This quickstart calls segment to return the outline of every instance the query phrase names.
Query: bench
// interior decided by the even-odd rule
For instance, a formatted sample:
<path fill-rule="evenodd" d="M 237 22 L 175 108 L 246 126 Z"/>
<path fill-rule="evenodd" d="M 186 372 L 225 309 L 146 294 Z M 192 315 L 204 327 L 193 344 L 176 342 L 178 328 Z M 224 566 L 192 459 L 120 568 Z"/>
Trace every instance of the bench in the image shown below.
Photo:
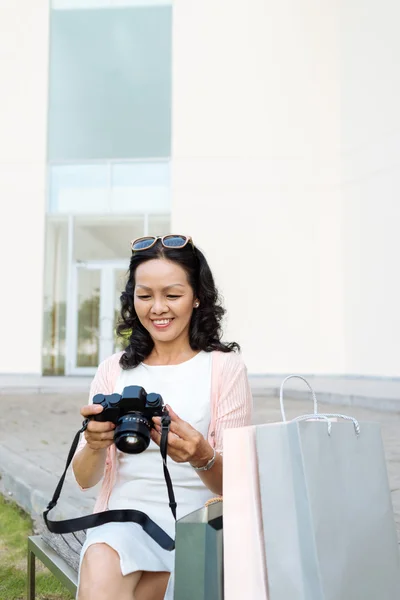
<path fill-rule="evenodd" d="M 27 571 L 28 581 L 28 585 L 27 600 L 35 600 L 35 580 L 36 566 L 35 561 L 36 557 L 45 565 L 66 588 L 74 595 L 76 595 L 78 580 L 78 573 L 50 546 L 43 539 L 40 535 L 36 535 L 28 537 L 28 567 Z"/>
<path fill-rule="evenodd" d="M 222 503 L 219 498 L 206 503 L 206 506 L 177 521 L 176 536 L 175 600 L 185 600 L 189 597 L 193 600 L 203 599 L 212 600 L 223 600 L 222 526 Z M 35 558 L 39 559 L 72 594 L 76 596 L 78 581 L 78 570 L 79 556 L 77 552 L 79 545 L 74 546 L 74 541 L 70 533 L 68 545 L 63 543 L 62 537 L 44 531 L 42 535 L 35 535 L 28 538 L 28 586 L 27 600 L 35 600 Z"/>

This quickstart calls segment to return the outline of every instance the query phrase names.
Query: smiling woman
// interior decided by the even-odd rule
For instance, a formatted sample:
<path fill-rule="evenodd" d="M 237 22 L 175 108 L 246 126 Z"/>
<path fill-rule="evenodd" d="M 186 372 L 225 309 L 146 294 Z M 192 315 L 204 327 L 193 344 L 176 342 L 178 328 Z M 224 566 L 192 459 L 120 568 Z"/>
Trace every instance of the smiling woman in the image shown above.
<path fill-rule="evenodd" d="M 238 343 L 224 343 L 221 338 L 221 321 L 224 314 L 211 271 L 204 255 L 187 236 L 170 236 L 141 238 L 133 242 L 128 281 L 121 297 L 121 317 L 117 332 L 128 343 L 124 352 L 113 355 L 101 364 L 92 384 L 89 405 L 82 408 L 81 414 L 87 418 L 101 411 L 101 406 L 91 404 L 94 394 L 121 393 L 126 386 L 136 385 L 162 396 L 171 419 L 168 442 L 169 467 L 177 503 L 177 519 L 201 507 L 213 496 L 222 494 L 222 466 L 223 432 L 225 428 L 247 425 L 251 422 L 252 403 L 246 368 L 240 356 Z M 173 600 L 174 554 L 162 548 L 135 523 L 111 523 L 89 530 L 81 556 L 79 600 L 106 600 L 116 597 L 120 600 Z M 77 481 L 83 487 L 92 487 L 105 475 L 95 510 L 134 509 L 145 513 L 173 538 L 175 523 L 169 509 L 159 450 L 161 439 L 160 419 L 154 416 L 150 444 L 141 454 L 125 454 L 114 447 L 114 424 L 91 420 L 74 458 L 73 466 Z"/>
<path fill-rule="evenodd" d="M 160 364 L 165 364 L 165 360 L 181 362 L 201 350 L 208 352 L 215 350 L 225 352 L 240 350 L 237 343 L 222 343 L 221 338 L 221 321 L 225 312 L 220 303 L 218 293 L 211 270 L 203 253 L 192 244 L 185 243 L 183 247 L 166 246 L 165 238 L 174 236 L 166 236 L 149 247 L 133 250 L 130 266 L 130 275 L 125 291 L 121 297 L 121 321 L 117 330 L 121 334 L 132 329 L 130 342 L 120 363 L 127 368 L 136 366 L 144 360 L 158 360 L 158 354 L 168 346 L 168 357 L 162 357 Z M 161 346 L 154 345 L 156 339 L 151 332 L 159 331 L 153 322 L 168 318 L 178 321 L 167 326 L 168 336 L 160 339 Z M 186 240 L 188 236 L 175 236 Z M 144 244 L 141 240 L 151 238 L 140 238 L 140 245 Z"/>
<path fill-rule="evenodd" d="M 138 319 L 145 329 L 150 332 L 151 337 L 160 344 L 162 348 L 174 341 L 175 352 L 184 353 L 190 352 L 187 346 L 190 322 L 194 308 L 199 307 L 199 302 L 196 298 L 185 271 L 179 264 L 167 259 L 153 259 L 138 266 L 136 270 L 136 282 L 134 300 L 134 306 Z M 181 361 L 182 356 L 176 356 L 174 360 Z M 152 360 L 159 360 L 156 354 Z"/>

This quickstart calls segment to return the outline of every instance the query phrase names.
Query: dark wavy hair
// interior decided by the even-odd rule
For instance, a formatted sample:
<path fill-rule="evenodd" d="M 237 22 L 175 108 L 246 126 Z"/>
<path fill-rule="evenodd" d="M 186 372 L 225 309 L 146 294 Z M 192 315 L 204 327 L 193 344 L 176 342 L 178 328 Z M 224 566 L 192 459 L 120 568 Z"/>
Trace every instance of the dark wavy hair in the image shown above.
<path fill-rule="evenodd" d="M 120 364 L 123 369 L 129 369 L 137 366 L 149 356 L 154 347 L 154 343 L 149 333 L 143 326 L 137 317 L 134 305 L 135 273 L 139 265 L 149 260 L 162 258 L 175 262 L 183 268 L 187 275 L 195 296 L 200 302 L 199 308 L 194 310 L 190 321 L 189 338 L 190 347 L 194 350 L 202 350 L 208 352 L 218 350 L 226 353 L 241 349 L 236 342 L 226 343 L 221 342 L 221 322 L 226 310 L 221 305 L 219 295 L 209 266 L 202 252 L 190 244 L 181 249 L 163 248 L 160 239 L 152 248 L 134 253 L 131 257 L 126 287 L 121 296 L 121 312 L 116 334 L 125 342 L 130 339 L 120 360 Z"/>

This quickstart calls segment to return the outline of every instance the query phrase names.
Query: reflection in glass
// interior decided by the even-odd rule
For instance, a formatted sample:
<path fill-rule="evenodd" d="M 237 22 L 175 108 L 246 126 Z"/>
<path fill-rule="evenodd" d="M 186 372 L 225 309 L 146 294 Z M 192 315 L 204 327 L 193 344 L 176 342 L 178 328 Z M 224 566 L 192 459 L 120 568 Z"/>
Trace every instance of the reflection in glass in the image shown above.
<path fill-rule="evenodd" d="M 142 0 L 134 6 L 117 7 L 113 1 L 107 9 L 87 10 L 68 10 L 50 11 L 49 103 L 48 118 L 48 155 L 51 162 L 142 158 L 147 157 L 168 157 L 171 153 L 172 18 L 172 6 L 157 6 L 157 2 Z"/>
<path fill-rule="evenodd" d="M 148 224 L 148 231 L 146 235 L 157 235 L 161 236 L 166 235 L 170 233 L 182 233 L 180 232 L 170 232 L 170 215 L 149 215 Z"/>
<path fill-rule="evenodd" d="M 111 211 L 119 213 L 138 213 L 146 211 L 147 214 L 169 212 L 171 203 L 170 193 L 171 189 L 170 178 L 170 163 L 166 161 L 156 161 L 150 162 L 139 161 L 135 162 L 115 163 L 112 168 L 111 175 L 111 190 L 110 195 Z"/>
<path fill-rule="evenodd" d="M 77 359 L 76 363 L 77 367 L 97 367 L 99 360 L 99 321 L 100 299 L 100 270 L 94 270 L 78 269 L 78 322 Z"/>
<path fill-rule="evenodd" d="M 123 162 L 101 161 L 95 163 L 71 163 L 51 164 L 49 170 L 49 188 L 48 211 L 52 213 L 81 215 L 124 214 L 162 213 L 169 212 L 171 203 L 170 164 L 168 160 L 139 160 Z"/>
<path fill-rule="evenodd" d="M 73 213 L 99 214 L 109 212 L 109 182 L 110 178 L 108 165 L 104 163 L 94 163 L 92 164 L 70 164 L 50 165 L 49 172 L 49 185 L 48 212 L 54 213 L 75 214 Z"/>
<path fill-rule="evenodd" d="M 144 216 L 130 217 L 93 217 L 82 217 L 74 219 L 74 245 L 73 256 L 74 260 L 78 261 L 126 259 L 128 264 L 130 254 L 130 242 L 133 238 L 138 237 L 143 235 L 144 227 Z"/>
<path fill-rule="evenodd" d="M 48 219 L 46 229 L 45 271 L 44 276 L 44 300 L 43 333 L 42 371 L 46 375 L 63 375 L 65 370 L 66 316 L 68 259 L 67 255 L 68 235 L 68 226 L 67 219 Z"/>

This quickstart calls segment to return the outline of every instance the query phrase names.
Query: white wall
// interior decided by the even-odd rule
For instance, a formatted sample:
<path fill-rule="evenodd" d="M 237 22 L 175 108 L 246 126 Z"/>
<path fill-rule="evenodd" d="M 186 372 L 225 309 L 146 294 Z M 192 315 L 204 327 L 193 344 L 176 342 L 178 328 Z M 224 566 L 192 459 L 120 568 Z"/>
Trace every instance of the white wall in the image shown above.
<path fill-rule="evenodd" d="M 255 373 L 296 371 L 306 373 L 345 372 L 342 236 L 342 206 L 340 200 L 340 108 L 338 2 L 312 2 L 257 0 L 176 0 L 174 4 L 173 63 L 173 195 L 172 230 L 190 233 L 209 259 L 229 313 L 225 337 L 241 342 L 249 371 Z"/>
<path fill-rule="evenodd" d="M 48 0 L 3 0 L 0 4 L 0 79 L 1 83 L 0 106 L 0 253 L 2 281 L 0 311 L 0 372 L 39 373 L 41 368 L 43 267 L 45 184 L 48 51 Z"/>
<path fill-rule="evenodd" d="M 345 232 L 344 238 L 346 307 L 345 319 L 347 358 L 346 368 L 349 373 L 359 373 L 367 375 L 400 376 L 400 285 L 399 281 L 400 229 L 400 40 L 399 32 L 400 8 L 399 0 L 363 0 L 348 0 L 343 4 L 342 25 L 341 79 L 342 83 L 342 125 L 343 197 Z"/>
<path fill-rule="evenodd" d="M 251 373 L 300 372 L 400 376 L 400 287 L 397 274 L 400 215 L 400 76 L 399 3 L 395 0 L 336 1 L 258 0 L 174 0 L 173 129 L 173 230 L 190 233 L 207 254 L 228 308 L 226 338 L 240 341 Z M 41 361 L 48 51 L 48 0 L 3 0 L 0 4 L 0 207 L 0 242 L 2 285 L 0 312 L 0 372 L 40 372 Z"/>

